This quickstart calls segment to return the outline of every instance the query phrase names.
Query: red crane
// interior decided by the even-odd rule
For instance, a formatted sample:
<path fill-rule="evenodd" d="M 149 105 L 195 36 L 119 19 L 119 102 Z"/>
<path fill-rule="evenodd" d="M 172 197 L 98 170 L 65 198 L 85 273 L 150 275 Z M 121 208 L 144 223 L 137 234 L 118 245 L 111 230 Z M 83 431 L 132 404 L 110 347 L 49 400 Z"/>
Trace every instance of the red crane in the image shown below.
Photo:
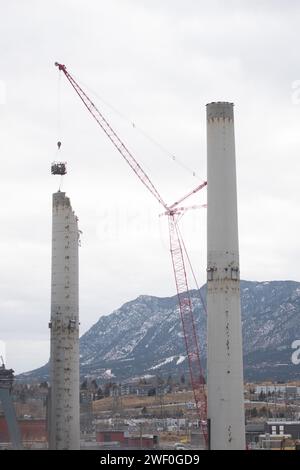
<path fill-rule="evenodd" d="M 207 182 L 203 182 L 192 191 L 169 206 L 164 201 L 148 176 L 139 164 L 127 147 L 119 137 L 105 118 L 88 96 L 67 70 L 65 65 L 56 62 L 55 64 L 64 74 L 85 106 L 101 128 L 141 181 L 165 209 L 164 215 L 168 215 L 169 226 L 170 248 L 178 297 L 179 307 L 189 365 L 190 375 L 194 396 L 196 406 L 199 417 L 201 430 L 203 434 L 206 445 L 208 445 L 207 414 L 207 403 L 204 378 L 201 364 L 199 348 L 196 331 L 191 299 L 190 297 L 182 243 L 177 223 L 179 217 L 187 208 L 177 206 L 182 202 L 206 186 Z"/>

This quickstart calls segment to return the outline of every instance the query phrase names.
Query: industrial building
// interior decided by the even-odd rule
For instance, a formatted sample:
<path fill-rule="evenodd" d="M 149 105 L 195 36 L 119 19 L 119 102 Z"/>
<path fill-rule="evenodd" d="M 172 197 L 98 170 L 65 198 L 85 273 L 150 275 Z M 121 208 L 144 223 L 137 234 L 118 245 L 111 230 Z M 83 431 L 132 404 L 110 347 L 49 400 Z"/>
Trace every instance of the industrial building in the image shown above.
<path fill-rule="evenodd" d="M 11 441 L 13 449 L 22 449 L 20 429 L 17 422 L 16 415 L 11 395 L 14 378 L 14 371 L 11 369 L 6 369 L 4 362 L 1 356 L 2 361 L 2 365 L 0 365 L 0 400 L 1 406 L 4 414 L 4 418 L 0 416 L 0 443 L 1 441 L 2 430 L 1 427 L 1 421 L 5 424 L 9 438 L 7 442 Z"/>
<path fill-rule="evenodd" d="M 47 444 L 47 436 L 46 423 L 45 419 L 24 419 L 19 418 L 17 422 L 20 433 L 22 445 L 26 448 L 30 448 L 30 446 L 35 446 L 38 444 L 43 444 L 45 448 Z M 0 446 L 8 448 L 12 446 L 11 439 L 7 422 L 4 416 L 0 416 Z"/>
<path fill-rule="evenodd" d="M 121 430 L 100 430 L 96 432 L 96 442 L 104 447 L 108 445 L 127 449 L 153 449 L 158 448 L 159 444 L 158 436 L 150 434 L 134 434 L 127 431 Z"/>
<path fill-rule="evenodd" d="M 290 435 L 292 439 L 296 440 L 300 440 L 300 421 L 291 421 L 284 419 L 272 419 L 274 420 L 270 420 L 265 423 L 265 428 L 264 430 L 266 434 L 275 435 Z"/>

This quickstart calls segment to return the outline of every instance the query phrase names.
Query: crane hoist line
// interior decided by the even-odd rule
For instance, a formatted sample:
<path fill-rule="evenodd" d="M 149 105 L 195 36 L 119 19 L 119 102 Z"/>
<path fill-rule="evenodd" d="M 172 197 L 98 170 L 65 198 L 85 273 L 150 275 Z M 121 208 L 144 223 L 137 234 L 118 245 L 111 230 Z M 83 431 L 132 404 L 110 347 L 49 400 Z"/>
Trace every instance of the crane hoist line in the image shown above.
<path fill-rule="evenodd" d="M 116 148 L 127 162 L 138 177 L 163 207 L 168 208 L 168 207 L 153 184 L 148 176 L 131 153 L 123 142 L 116 133 L 102 114 L 75 80 L 68 72 L 65 65 L 60 64 L 56 62 L 55 65 L 63 72 L 83 103 L 89 111 Z"/>
<path fill-rule="evenodd" d="M 168 216 L 169 228 L 170 250 L 178 298 L 179 307 L 189 367 L 191 382 L 197 411 L 199 417 L 200 427 L 207 447 L 208 443 L 207 412 L 207 402 L 204 377 L 201 364 L 200 353 L 191 299 L 190 296 L 184 257 L 184 252 L 185 248 L 182 244 L 182 240 L 178 226 L 178 220 L 188 208 L 178 207 L 182 202 L 205 187 L 208 183 L 204 181 L 193 190 L 170 205 L 166 203 L 146 173 L 124 143 L 119 137 L 106 119 L 96 106 L 68 71 L 65 65 L 55 62 L 55 66 L 64 74 L 87 109 L 110 140 L 114 146 L 123 157 L 140 180 L 156 199 L 165 209 L 164 214 Z"/>

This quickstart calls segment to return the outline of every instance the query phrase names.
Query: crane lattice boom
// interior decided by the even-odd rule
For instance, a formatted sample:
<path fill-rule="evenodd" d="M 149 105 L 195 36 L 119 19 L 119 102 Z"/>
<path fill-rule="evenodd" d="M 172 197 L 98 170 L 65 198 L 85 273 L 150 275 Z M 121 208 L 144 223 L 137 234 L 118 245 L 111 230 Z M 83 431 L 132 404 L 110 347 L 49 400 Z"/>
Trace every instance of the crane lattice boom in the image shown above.
<path fill-rule="evenodd" d="M 205 382 L 202 369 L 198 342 L 195 325 L 192 305 L 189 291 L 182 247 L 176 221 L 176 215 L 171 214 L 168 216 L 169 222 L 170 248 L 172 259 L 175 278 L 178 297 L 179 307 L 183 329 L 191 379 L 195 402 L 200 419 L 200 424 L 206 443 L 208 442 L 207 427 L 206 421 L 207 417 L 206 395 L 205 388 Z"/>

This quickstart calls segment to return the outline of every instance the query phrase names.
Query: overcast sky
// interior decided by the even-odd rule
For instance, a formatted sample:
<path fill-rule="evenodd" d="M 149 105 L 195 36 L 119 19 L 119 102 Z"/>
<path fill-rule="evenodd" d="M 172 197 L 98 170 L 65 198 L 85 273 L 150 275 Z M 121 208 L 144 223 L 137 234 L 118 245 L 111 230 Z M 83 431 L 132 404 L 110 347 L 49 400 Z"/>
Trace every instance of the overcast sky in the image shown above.
<path fill-rule="evenodd" d="M 57 158 L 68 162 L 68 173 L 62 187 L 70 198 L 83 232 L 80 254 L 80 310 L 81 334 L 100 318 L 142 293 L 161 296 L 175 295 L 175 288 L 168 247 L 167 219 L 159 216 L 161 209 L 97 127 L 69 85 L 54 66 L 55 60 L 64 63 L 88 91 L 152 178 L 165 200 L 170 203 L 196 186 L 206 177 L 206 132 L 205 103 L 222 100 L 235 102 L 241 278 L 249 280 L 300 280 L 299 266 L 300 78 L 299 46 L 300 40 L 300 3 L 296 0 L 243 1 L 149 0 L 32 1 L 1 1 L 0 56 L 0 208 L 1 222 L 0 245 L 0 338 L 6 345 L 7 365 L 19 372 L 41 366 L 49 357 L 50 276 L 51 262 L 51 196 L 58 189 L 59 179 L 50 175 L 50 163 Z M 200 285 L 205 282 L 206 264 L 206 210 L 188 212 L 182 221 L 182 227 Z M 205 203 L 207 194 L 201 192 L 190 203 Z M 56 140 L 62 140 L 61 154 L 56 154 Z M 161 148 L 144 136 L 137 127 L 159 143 Z"/>

